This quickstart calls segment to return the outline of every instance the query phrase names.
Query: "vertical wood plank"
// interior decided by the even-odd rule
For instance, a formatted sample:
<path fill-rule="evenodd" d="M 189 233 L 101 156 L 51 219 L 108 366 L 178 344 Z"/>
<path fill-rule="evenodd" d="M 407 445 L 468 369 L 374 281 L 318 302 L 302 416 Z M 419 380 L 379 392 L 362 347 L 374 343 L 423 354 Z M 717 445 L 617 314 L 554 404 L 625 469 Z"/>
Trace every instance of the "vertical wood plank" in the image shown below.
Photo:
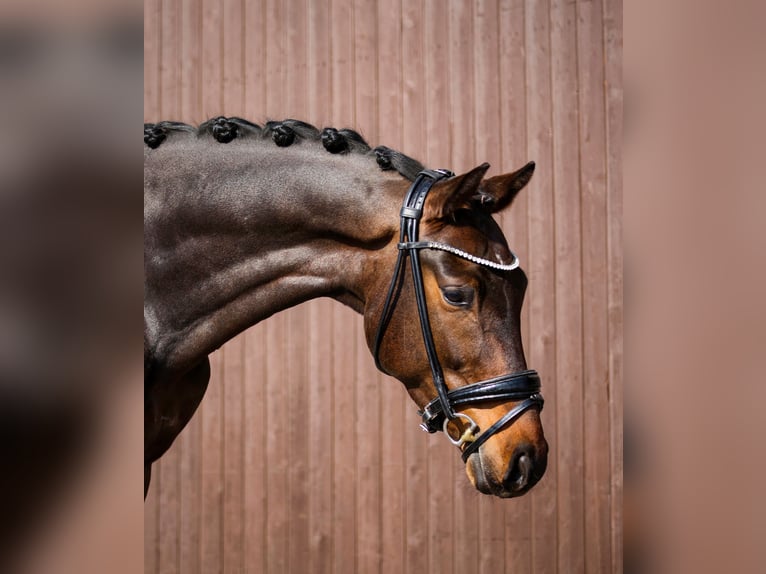
<path fill-rule="evenodd" d="M 203 120 L 221 114 L 223 103 L 222 98 L 223 68 L 222 39 L 222 0 L 201 0 L 201 47 L 202 63 L 201 77 L 202 95 L 201 99 Z"/>
<path fill-rule="evenodd" d="M 201 13 L 200 6 L 201 0 L 185 0 L 180 3 L 180 60 L 177 64 L 179 71 L 181 110 L 181 121 L 192 123 L 197 123 L 205 119 L 201 117 L 202 112 L 201 95 L 201 46 L 202 42 L 201 31 Z"/>
<path fill-rule="evenodd" d="M 161 489 L 161 469 L 159 464 L 155 463 L 152 469 L 151 483 L 148 494 L 144 503 L 144 572 L 151 574 L 159 572 L 159 512 L 160 508 L 159 499 L 159 492 Z"/>
<path fill-rule="evenodd" d="M 202 465 L 203 429 L 201 407 L 177 439 L 180 452 L 180 473 L 179 486 L 180 508 L 180 542 L 179 571 L 183 573 L 198 574 L 202 573 L 200 560 L 201 534 Z M 192 123 L 201 120 L 201 63 L 200 52 L 202 39 L 200 35 L 201 23 L 200 19 L 201 11 L 200 0 L 180 2 L 179 60 L 176 64 L 179 71 L 180 93 L 180 113 L 179 120 Z"/>
<path fill-rule="evenodd" d="M 223 46 L 222 59 L 222 74 L 223 104 L 221 114 L 229 116 L 241 116 L 244 108 L 244 91 L 245 79 L 243 74 L 244 64 L 244 37 L 245 33 L 243 26 L 245 19 L 243 0 L 222 0 L 222 42 Z"/>
<path fill-rule="evenodd" d="M 245 358 L 244 337 L 240 335 L 226 344 L 224 355 L 224 370 L 223 391 L 224 395 L 223 496 L 223 572 L 232 574 L 244 571 L 244 524 L 242 510 L 244 503 L 244 438 L 243 430 L 244 420 L 244 378 Z M 244 105 L 244 79 L 242 73 L 244 64 L 243 49 L 243 5 L 241 0 L 223 0 L 222 11 L 222 106 L 221 113 L 225 115 L 240 115 Z"/>
<path fill-rule="evenodd" d="M 405 519 L 405 495 L 403 433 L 404 403 L 407 394 L 398 381 L 378 374 L 381 406 L 380 425 L 380 509 L 381 555 L 380 572 L 404 572 L 404 553 Z M 402 148 L 402 71 L 401 2 L 378 3 L 376 16 L 378 29 L 378 68 L 377 72 L 379 141 L 396 149 Z M 368 351 L 368 361 L 373 365 L 373 360 Z"/>
<path fill-rule="evenodd" d="M 309 406 L 307 385 L 308 379 L 308 309 L 303 305 L 287 311 L 287 348 L 281 351 L 287 355 L 288 377 L 285 381 L 289 388 L 288 448 L 283 455 L 287 459 L 288 495 L 288 572 L 299 574 L 305 572 L 309 554 L 308 509 L 308 484 L 306 480 L 308 469 L 308 445 L 305 434 L 305 420 Z M 284 78 L 285 82 L 284 105 L 279 118 L 289 117 L 308 120 L 308 98 L 311 91 L 308 87 L 307 64 L 307 29 L 305 0 L 283 0 L 283 27 L 285 42 Z"/>
<path fill-rule="evenodd" d="M 422 485 L 428 484 L 427 449 L 427 438 L 419 428 L 415 411 L 408 397 L 403 430 L 405 477 L 405 541 L 404 556 L 406 573 L 428 572 L 428 554 L 426 549 L 428 534 L 428 497 L 423 494 Z M 403 152 L 417 157 L 425 148 L 425 100 L 422 82 L 424 71 L 424 0 L 402 1 L 402 67 L 403 99 L 402 103 L 403 123 L 402 140 Z"/>
<path fill-rule="evenodd" d="M 380 386 L 382 377 L 377 372 L 366 345 L 363 328 L 357 329 L 356 357 L 357 389 L 356 393 L 357 473 L 356 527 L 357 531 L 357 571 L 373 573 L 380 571 L 381 556 L 380 507 Z M 354 59 L 355 96 L 354 100 L 355 124 L 361 127 L 370 142 L 379 142 L 377 88 L 378 44 L 376 4 L 374 0 L 355 0 L 353 5 L 355 46 Z"/>
<path fill-rule="evenodd" d="M 180 53 L 180 28 L 178 24 L 181 17 L 180 0 L 162 0 L 161 21 L 160 84 L 161 120 L 178 119 L 180 111 L 180 77 L 179 73 Z"/>
<path fill-rule="evenodd" d="M 181 501 L 179 493 L 181 453 L 180 445 L 176 444 L 161 458 L 163 486 L 159 491 L 159 572 L 170 574 L 179 572 L 180 562 L 180 509 Z M 159 119 L 177 118 L 180 113 L 179 81 L 177 73 L 179 57 L 179 29 L 177 22 L 180 14 L 177 0 L 162 0 L 161 15 L 161 44 L 159 68 Z"/>
<path fill-rule="evenodd" d="M 245 35 L 243 41 L 245 45 L 244 66 L 244 88 L 245 92 L 244 103 L 244 117 L 258 124 L 262 123 L 266 118 L 267 95 L 268 85 L 266 72 L 267 68 L 266 64 L 267 20 L 266 14 L 267 0 L 247 0 L 244 5 Z"/>
<path fill-rule="evenodd" d="M 238 336 L 226 344 L 224 352 L 224 377 L 222 383 L 224 398 L 223 469 L 223 572 L 228 573 L 238 573 L 244 571 L 244 526 L 242 510 L 244 504 L 243 495 L 243 485 L 244 437 L 243 433 L 244 413 L 243 379 L 245 350 L 243 336 Z"/>
<path fill-rule="evenodd" d="M 449 55 L 449 60 L 430 72 L 435 75 L 450 69 L 448 89 L 441 98 L 451 107 L 443 115 L 448 116 L 451 123 L 449 137 L 435 133 L 429 133 L 429 143 L 432 137 L 449 147 L 438 151 L 448 160 L 452 170 L 461 173 L 475 166 L 475 141 L 473 35 L 472 8 L 470 3 L 454 4 L 448 14 L 440 15 L 440 4 L 430 1 L 427 5 L 426 24 L 428 28 L 427 58 L 431 55 L 433 45 L 439 37 L 446 44 L 438 51 Z M 446 520 L 440 516 L 450 499 L 445 496 L 443 501 L 431 494 L 432 506 L 431 521 L 442 524 L 445 531 L 440 533 L 441 547 L 434 545 L 432 554 L 438 553 L 431 565 L 432 572 L 445 568 L 451 572 L 477 571 L 477 559 L 481 562 L 480 548 L 481 524 L 479 497 L 465 474 L 465 467 L 445 437 L 439 435 L 435 437 L 444 453 L 440 459 L 429 459 L 433 474 L 451 482 L 451 495 L 454 506 L 453 516 Z M 444 116 L 440 122 L 430 119 L 431 129 L 442 132 L 449 124 Z M 460 529 L 460 536 L 452 538 L 455 527 Z M 443 476 L 445 464 L 451 473 Z"/>
<path fill-rule="evenodd" d="M 211 367 L 211 380 L 201 408 L 203 436 L 202 445 L 202 494 L 200 518 L 201 524 L 199 558 L 201 570 L 206 573 L 217 573 L 222 572 L 223 561 L 222 557 L 223 547 L 223 493 L 222 458 L 221 454 L 223 445 L 223 393 L 222 384 L 224 363 L 223 350 L 214 352 L 210 357 Z"/>
<path fill-rule="evenodd" d="M 308 327 L 310 331 L 307 381 L 309 385 L 308 394 L 308 471 L 307 475 L 308 495 L 308 532 L 309 542 L 307 564 L 310 572 L 327 573 L 332 572 L 332 538 L 334 517 L 332 511 L 333 472 L 332 457 L 334 434 L 332 378 L 333 360 L 332 346 L 333 314 L 331 301 L 321 300 L 312 303 L 309 308 L 309 320 Z"/>
<path fill-rule="evenodd" d="M 244 545 L 243 549 L 245 572 L 268 572 L 268 546 L 267 542 L 268 522 L 268 458 L 267 448 L 268 426 L 267 399 L 269 390 L 267 344 L 269 333 L 267 322 L 256 325 L 245 333 L 244 396 L 245 409 L 244 418 L 245 447 L 244 456 Z M 242 40 L 244 44 L 244 91 L 243 116 L 256 123 L 262 123 L 266 116 L 268 83 L 266 62 L 267 22 L 266 14 L 267 0 L 248 0 L 244 5 L 245 34 Z"/>
<path fill-rule="evenodd" d="M 498 7 L 499 47 L 499 94 L 501 146 L 501 174 L 517 169 L 533 158 L 527 155 L 525 29 L 525 13 L 523 0 L 501 0 Z M 515 500 L 505 508 L 505 572 L 528 571 L 543 571 L 534 567 L 536 555 L 536 541 L 532 535 L 532 513 L 535 495 L 528 495 L 520 499 Z M 527 215 L 529 194 L 535 193 L 536 182 L 534 178 L 531 185 L 514 199 L 512 206 L 501 215 L 502 226 L 512 250 L 520 256 L 524 267 L 528 262 L 528 236 Z M 529 347 L 529 323 L 528 304 L 522 308 L 521 328 L 524 347 Z M 547 478 L 536 490 L 551 485 Z M 540 510 L 535 507 L 535 519 L 540 519 Z M 551 556 L 549 545 L 544 556 Z"/>
<path fill-rule="evenodd" d="M 245 439 L 243 458 L 244 469 L 243 502 L 243 532 L 244 544 L 242 549 L 245 572 L 266 572 L 267 477 L 266 450 L 266 441 L 268 418 L 265 398 L 267 390 L 267 344 L 268 332 L 267 323 L 260 323 L 242 335 L 245 354 L 243 368 L 244 387 L 243 392 L 244 413 L 243 430 Z"/>
<path fill-rule="evenodd" d="M 575 5 L 555 0 L 551 8 L 551 40 L 552 54 L 554 155 L 556 256 L 557 360 L 557 377 L 559 392 L 558 442 L 560 525 L 562 533 L 562 554 L 558 564 L 573 564 L 578 568 L 583 568 L 583 476 L 583 456 L 582 411 L 583 407 L 582 312 L 581 238 L 578 123 L 577 49 L 575 23 Z M 574 553 L 573 557 L 566 557 L 566 553 Z"/>
<path fill-rule="evenodd" d="M 172 448 L 162 457 L 160 473 L 163 479 L 159 491 L 159 522 L 158 553 L 158 572 L 164 572 L 173 573 L 178 572 L 179 552 L 178 525 L 178 514 L 179 510 L 177 485 L 179 468 L 177 449 Z"/>
<path fill-rule="evenodd" d="M 334 387 L 333 416 L 334 431 L 333 454 L 334 472 L 333 495 L 333 571 L 339 573 L 357 570 L 356 557 L 356 499 L 357 495 L 356 462 L 356 436 L 354 416 L 356 404 L 354 358 L 356 354 L 358 319 L 351 310 L 335 304 L 333 308 L 333 383 Z M 354 17 L 352 0 L 330 0 L 331 19 L 332 101 L 331 124 L 346 125 L 355 125 L 354 114 Z"/>
<path fill-rule="evenodd" d="M 559 438 L 557 427 L 558 382 L 556 376 L 556 335 L 557 331 L 555 305 L 553 221 L 553 173 L 551 107 L 551 52 L 549 38 L 549 7 L 547 2 L 528 2 L 524 6 L 525 18 L 524 36 L 526 55 L 527 155 L 536 161 L 538 167 L 527 194 L 529 249 L 527 270 L 529 281 L 526 306 L 529 318 L 528 363 L 541 374 L 546 406 L 541 416 L 544 429 L 550 445 L 548 469 L 544 478 L 531 494 L 533 510 L 532 535 L 534 542 L 533 567 L 549 568 L 557 553 L 561 554 L 560 544 L 550 545 L 552 509 L 550 500 L 556 494 L 558 470 L 557 461 Z M 548 571 L 577 571 L 577 567 L 564 564 L 563 569 L 556 566 Z"/>
<path fill-rule="evenodd" d="M 311 121 L 314 119 L 308 117 L 308 101 L 311 91 L 308 87 L 307 62 L 307 7 L 306 0 L 284 0 L 284 27 L 286 34 L 285 57 L 285 67 L 286 87 L 284 116 Z"/>
<path fill-rule="evenodd" d="M 265 77 L 266 91 L 265 108 L 263 112 L 264 119 L 284 119 L 283 115 L 285 103 L 286 51 L 284 41 L 286 15 L 284 13 L 283 0 L 266 0 L 265 17 L 266 23 L 265 32 Z"/>
<path fill-rule="evenodd" d="M 330 6 L 332 0 L 313 0 L 308 3 L 307 22 L 307 75 L 310 92 L 314 97 L 308 97 L 306 102 L 309 120 L 320 129 L 328 126 L 331 122 L 332 108 L 332 68 Z"/>
<path fill-rule="evenodd" d="M 266 450 L 265 464 L 266 468 L 266 534 L 264 543 L 266 548 L 266 571 L 282 572 L 287 570 L 289 561 L 289 493 L 287 476 L 288 472 L 288 429 L 285 423 L 289 418 L 288 371 L 288 354 L 282 351 L 287 348 L 287 314 L 281 313 L 267 321 L 266 390 L 266 416 L 265 420 Z"/>
<path fill-rule="evenodd" d="M 307 333 L 308 329 L 307 310 L 304 305 L 284 312 L 287 319 L 287 347 L 281 352 L 286 355 L 287 369 L 287 378 L 284 382 L 288 387 L 288 399 L 287 428 L 282 430 L 288 435 L 288 448 L 281 456 L 286 459 L 288 484 L 288 572 L 305 573 L 308 559 L 308 517 L 307 480 L 308 452 L 305 431 L 306 414 L 308 410 L 308 390 L 306 386 L 309 377 L 307 363 Z"/>
<path fill-rule="evenodd" d="M 160 120 L 160 85 L 162 30 L 162 0 L 146 0 L 144 15 L 144 116 L 146 122 L 156 122 Z"/>
<path fill-rule="evenodd" d="M 333 454 L 334 466 L 333 503 L 334 514 L 333 535 L 334 570 L 337 574 L 358 570 L 356 564 L 356 501 L 357 495 L 356 432 L 354 414 L 356 405 L 355 396 L 356 392 L 354 361 L 357 343 L 356 330 L 356 322 L 352 322 L 354 312 L 336 305 L 333 311 L 333 373 L 335 382 L 333 419 L 334 423 L 334 435 Z"/>
<path fill-rule="evenodd" d="M 333 302 L 326 299 L 310 302 L 309 309 L 308 383 L 309 387 L 308 438 L 308 472 L 307 483 L 310 487 L 308 494 L 309 570 L 318 574 L 329 574 L 332 570 L 333 523 L 334 519 L 332 501 L 334 470 L 332 457 L 335 437 L 333 411 Z M 309 118 L 320 128 L 329 124 L 332 112 L 331 40 L 330 35 L 330 0 L 316 0 L 308 4 L 307 75 L 311 93 L 320 95 L 307 100 Z"/>
<path fill-rule="evenodd" d="M 488 161 L 491 165 L 489 175 L 498 175 L 501 161 L 501 138 L 502 134 L 498 120 L 500 116 L 500 88 L 499 37 L 498 23 L 499 13 L 497 0 L 477 0 L 474 5 L 473 18 L 473 48 L 474 72 L 472 80 L 475 97 L 474 116 L 475 132 L 480 136 L 475 139 L 475 153 L 477 162 Z"/>
<path fill-rule="evenodd" d="M 500 0 L 498 10 L 499 44 L 499 130 L 502 136 L 501 143 L 501 163 L 498 167 L 500 173 L 506 173 L 517 169 L 529 161 L 536 159 L 527 155 L 525 20 L 524 0 Z M 534 192 L 534 185 L 517 195 L 511 207 L 500 214 L 502 227 L 512 250 L 521 257 L 523 266 L 528 261 L 527 244 L 527 204 L 529 194 Z M 522 311 L 522 338 L 524 342 L 528 341 L 528 306 L 523 306 Z"/>
<path fill-rule="evenodd" d="M 602 1 L 577 2 L 577 43 L 579 86 L 580 124 L 580 167 L 583 235 L 582 272 L 587 279 L 583 285 L 583 327 L 588 336 L 583 340 L 584 392 L 584 452 L 585 572 L 602 572 L 611 567 L 610 528 L 610 509 L 609 386 L 607 292 L 607 219 L 606 160 L 604 104 L 604 67 L 602 8 Z"/>
<path fill-rule="evenodd" d="M 605 89 L 606 144 L 607 228 L 608 272 L 608 331 L 610 399 L 611 475 L 611 550 L 612 560 L 611 571 L 620 574 L 623 570 L 623 523 L 622 504 L 623 482 L 623 276 L 622 215 L 623 211 L 621 154 L 623 121 L 622 60 L 622 0 L 604 2 Z"/>
<path fill-rule="evenodd" d="M 425 126 L 425 164 L 436 168 L 455 165 L 455 158 L 451 156 L 453 138 L 462 136 L 461 126 L 470 125 L 472 114 L 468 111 L 473 101 L 471 57 L 470 6 L 465 2 L 461 11 L 456 4 L 448 11 L 442 11 L 440 3 L 426 0 L 423 26 L 425 41 L 425 70 L 419 93 L 424 94 Z M 447 573 L 455 571 L 456 556 L 462 553 L 451 533 L 459 522 L 465 534 L 464 541 L 469 548 L 477 531 L 475 505 L 465 504 L 464 490 L 455 488 L 455 480 L 466 480 L 462 464 L 458 464 L 458 451 L 440 434 L 419 438 L 428 442 L 428 542 L 429 570 Z M 456 116 L 454 105 L 460 93 L 463 97 L 459 101 L 466 106 L 458 106 Z M 455 128 L 450 130 L 450 114 Z M 414 344 L 423 345 L 422 339 Z"/>
<path fill-rule="evenodd" d="M 502 134 L 497 123 L 500 116 L 500 78 L 498 25 L 499 13 L 497 0 L 479 0 L 475 3 L 473 18 L 474 40 L 474 73 L 473 82 L 476 98 L 474 118 L 476 137 L 475 141 L 476 163 L 486 161 L 491 164 L 490 176 L 499 173 L 502 154 L 501 140 Z M 506 533 L 505 524 L 505 514 L 512 512 L 516 521 L 529 517 L 530 497 L 514 500 L 512 506 L 494 498 L 479 497 L 480 529 L 480 572 L 506 572 L 505 556 L 509 547 L 516 547 L 516 562 L 512 565 L 515 571 L 529 570 L 529 546 L 528 523 L 517 531 Z"/>
<path fill-rule="evenodd" d="M 202 450 L 202 484 L 200 548 L 200 569 L 206 573 L 222 572 L 223 562 L 223 423 L 223 406 L 224 400 L 222 384 L 224 359 L 222 350 L 211 354 L 211 380 L 201 407 L 203 435 Z M 222 105 L 222 11 L 221 0 L 202 0 L 201 11 L 202 44 L 201 49 L 202 59 L 201 82 L 203 87 L 201 98 L 203 118 L 208 118 L 221 113 Z"/>
<path fill-rule="evenodd" d="M 471 3 L 455 3 L 448 12 L 448 27 L 442 28 L 440 33 L 448 29 L 450 84 L 449 95 L 451 106 L 451 158 L 455 173 L 462 173 L 475 166 L 475 129 L 473 76 L 474 78 L 473 37 L 473 7 Z M 441 5 L 437 3 L 434 7 L 434 16 Z M 431 48 L 429 44 L 426 57 L 430 56 Z M 440 73 L 444 70 L 437 70 L 433 73 Z"/>
<path fill-rule="evenodd" d="M 266 516 L 265 532 L 266 572 L 285 572 L 289 565 L 289 498 L 288 465 L 289 431 L 284 422 L 289 421 L 288 353 L 284 353 L 287 343 L 288 316 L 284 313 L 279 313 L 267 322 L 266 389 L 266 506 L 265 510 Z M 266 119 L 283 119 L 286 94 L 286 54 L 285 37 L 287 16 L 283 0 L 268 0 L 266 6 Z"/>
<path fill-rule="evenodd" d="M 179 571 L 185 574 L 201 574 L 201 567 L 199 556 L 201 523 L 200 502 L 202 495 L 202 483 L 201 479 L 202 467 L 202 417 L 199 410 L 177 439 L 178 445 L 172 448 L 180 448 L 181 455 L 179 487 L 180 507 L 180 542 Z"/>

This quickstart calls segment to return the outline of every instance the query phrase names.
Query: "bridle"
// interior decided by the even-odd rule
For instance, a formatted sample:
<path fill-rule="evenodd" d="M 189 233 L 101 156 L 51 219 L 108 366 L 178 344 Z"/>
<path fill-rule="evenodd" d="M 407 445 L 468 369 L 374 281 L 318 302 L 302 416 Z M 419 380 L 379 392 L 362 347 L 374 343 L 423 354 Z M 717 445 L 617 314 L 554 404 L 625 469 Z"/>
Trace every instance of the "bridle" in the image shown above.
<path fill-rule="evenodd" d="M 513 261 L 509 264 L 502 264 L 478 257 L 446 244 L 430 241 L 419 241 L 419 224 L 427 194 L 436 182 L 455 175 L 447 170 L 425 170 L 420 172 L 406 194 L 400 214 L 400 234 L 397 259 L 393 276 L 384 304 L 374 342 L 373 353 L 377 368 L 385 372 L 379 360 L 380 347 L 395 305 L 395 293 L 400 289 L 404 274 L 405 259 L 409 256 L 418 312 L 424 344 L 437 394 L 419 413 L 422 418 L 421 428 L 430 434 L 442 429 L 451 442 L 459 447 L 467 445 L 461 454 L 465 463 L 481 447 L 483 443 L 530 408 L 542 410 L 544 402 L 540 390 L 540 379 L 536 371 L 530 370 L 504 375 L 451 390 L 447 388 L 435 346 L 429 320 L 419 253 L 421 249 L 441 250 L 496 271 L 510 271 L 519 267 L 519 259 L 513 253 Z M 456 408 L 491 401 L 521 401 L 481 434 L 478 426 L 466 413 L 456 412 Z M 453 438 L 448 431 L 448 422 L 463 418 L 468 426 L 459 438 Z"/>

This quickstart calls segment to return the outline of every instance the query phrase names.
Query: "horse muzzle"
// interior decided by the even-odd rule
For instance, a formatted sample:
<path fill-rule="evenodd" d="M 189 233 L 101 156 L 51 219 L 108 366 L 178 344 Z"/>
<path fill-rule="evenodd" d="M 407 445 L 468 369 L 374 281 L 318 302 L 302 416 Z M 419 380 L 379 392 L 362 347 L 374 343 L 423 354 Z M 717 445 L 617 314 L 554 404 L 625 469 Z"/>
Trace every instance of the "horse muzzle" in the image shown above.
<path fill-rule="evenodd" d="M 511 456 L 507 465 L 498 465 L 487 456 L 481 449 L 472 454 L 467 461 L 466 470 L 469 479 L 480 492 L 504 498 L 518 497 L 529 491 L 542 477 L 546 471 L 548 448 L 544 438 L 542 444 L 538 447 L 528 444 L 522 444 L 516 447 Z"/>

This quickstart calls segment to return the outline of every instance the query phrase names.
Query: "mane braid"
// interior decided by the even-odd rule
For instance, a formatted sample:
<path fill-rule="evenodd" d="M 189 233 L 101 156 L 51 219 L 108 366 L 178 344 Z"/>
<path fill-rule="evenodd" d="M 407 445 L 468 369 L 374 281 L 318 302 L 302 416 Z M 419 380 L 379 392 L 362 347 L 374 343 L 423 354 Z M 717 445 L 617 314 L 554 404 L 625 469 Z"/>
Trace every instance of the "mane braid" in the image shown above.
<path fill-rule="evenodd" d="M 168 135 L 173 132 L 181 132 L 194 133 L 196 129 L 192 126 L 184 123 L 172 121 L 163 121 L 155 124 L 151 123 L 144 123 L 144 141 L 146 145 L 152 149 L 156 149 L 160 144 L 164 142 Z"/>
<path fill-rule="evenodd" d="M 188 124 L 172 121 L 165 121 L 144 124 L 144 142 L 150 149 L 156 149 L 165 141 L 170 133 L 179 132 L 194 134 L 198 137 L 212 136 L 217 142 L 226 144 L 236 139 L 250 138 L 271 139 L 278 147 L 288 147 L 304 140 L 320 142 L 326 151 L 333 154 L 342 154 L 357 153 L 374 157 L 380 169 L 396 171 L 410 181 L 414 181 L 418 173 L 425 168 L 420 162 L 406 155 L 385 146 L 379 146 L 373 149 L 358 132 L 348 128 L 340 129 L 326 127 L 320 131 L 315 126 L 299 120 L 287 119 L 280 121 L 267 121 L 263 127 L 242 118 L 219 116 L 202 123 L 196 128 Z"/>
<path fill-rule="evenodd" d="M 261 127 L 246 120 L 236 117 L 227 118 L 222 116 L 219 116 L 201 124 L 197 131 L 198 136 L 211 135 L 221 143 L 228 143 L 237 137 L 260 136 L 261 132 Z"/>

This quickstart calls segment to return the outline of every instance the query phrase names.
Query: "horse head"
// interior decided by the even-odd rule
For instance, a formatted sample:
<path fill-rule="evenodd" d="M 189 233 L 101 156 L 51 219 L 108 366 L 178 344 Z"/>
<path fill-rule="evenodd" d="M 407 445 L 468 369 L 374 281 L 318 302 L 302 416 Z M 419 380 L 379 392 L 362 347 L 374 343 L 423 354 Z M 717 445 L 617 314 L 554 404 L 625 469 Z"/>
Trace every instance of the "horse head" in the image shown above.
<path fill-rule="evenodd" d="M 403 382 L 413 400 L 420 407 L 425 431 L 443 430 L 461 450 L 469 479 L 479 491 L 505 498 L 525 494 L 542 476 L 546 468 L 548 447 L 543 432 L 539 412 L 543 404 L 536 372 L 527 370 L 521 339 L 520 316 L 527 280 L 492 215 L 508 207 L 533 174 L 534 162 L 517 171 L 483 180 L 489 165 L 485 164 L 454 178 L 443 172 L 426 172 L 411 186 L 403 208 L 396 263 L 383 257 L 373 273 L 376 294 L 366 300 L 364 332 L 380 369 Z"/>

